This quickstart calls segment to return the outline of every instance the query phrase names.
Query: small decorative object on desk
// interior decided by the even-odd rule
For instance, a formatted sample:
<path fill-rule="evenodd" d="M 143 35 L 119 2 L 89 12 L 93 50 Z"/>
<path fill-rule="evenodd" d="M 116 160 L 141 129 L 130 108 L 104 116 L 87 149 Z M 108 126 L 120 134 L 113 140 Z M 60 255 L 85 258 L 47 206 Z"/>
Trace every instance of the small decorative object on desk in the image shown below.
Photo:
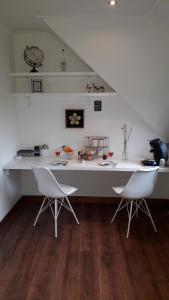
<path fill-rule="evenodd" d="M 103 154 L 102 158 L 104 159 L 102 160 L 106 160 L 107 158 L 107 154 Z"/>
<path fill-rule="evenodd" d="M 95 151 L 91 150 L 88 150 L 86 153 L 86 160 L 89 160 L 90 161 L 95 159 Z"/>
<path fill-rule="evenodd" d="M 113 156 L 113 152 L 112 151 L 108 151 L 108 156 L 111 158 Z"/>
<path fill-rule="evenodd" d="M 88 150 L 84 152 L 81 150 L 79 151 L 78 152 L 78 160 L 79 162 L 88 161 L 94 160 L 96 158 L 96 154 L 95 151 L 91 150 Z"/>
<path fill-rule="evenodd" d="M 57 158 L 57 160 L 58 162 L 61 152 L 60 148 L 58 148 L 55 150 L 55 154 Z"/>
<path fill-rule="evenodd" d="M 41 144 L 41 156 L 44 157 L 48 157 L 49 155 L 49 146 L 47 144 L 43 144 L 42 146 Z"/>
<path fill-rule="evenodd" d="M 84 153 L 81 149 L 79 152 L 78 150 L 78 162 L 85 162 L 83 161 L 87 160 L 87 155 L 85 151 Z"/>
<path fill-rule="evenodd" d="M 123 135 L 123 143 L 122 158 L 123 160 L 127 160 L 127 147 L 129 139 L 131 135 L 131 133 L 133 129 L 133 123 L 131 126 L 129 130 L 128 131 L 127 125 L 128 124 L 124 123 L 121 129 L 122 129 Z"/>
<path fill-rule="evenodd" d="M 83 155 L 82 157 L 83 153 L 82 150 L 79 150 L 78 153 L 78 160 L 80 163 L 83 159 Z"/>
<path fill-rule="evenodd" d="M 161 158 L 159 164 L 160 167 L 165 167 L 166 164 L 165 159 Z"/>
<path fill-rule="evenodd" d="M 95 157 L 101 157 L 108 152 L 109 148 L 109 137 L 101 136 L 87 136 L 89 137 L 85 137 L 85 151 L 86 153 L 90 151 L 90 150 L 94 151 L 95 155 Z"/>

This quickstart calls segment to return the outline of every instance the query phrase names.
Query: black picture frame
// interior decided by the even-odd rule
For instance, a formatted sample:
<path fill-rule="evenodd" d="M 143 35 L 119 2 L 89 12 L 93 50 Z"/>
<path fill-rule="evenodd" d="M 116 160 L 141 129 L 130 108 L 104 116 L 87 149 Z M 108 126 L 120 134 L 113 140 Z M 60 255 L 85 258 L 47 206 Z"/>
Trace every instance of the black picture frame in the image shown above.
<path fill-rule="evenodd" d="M 94 111 L 99 112 L 97 111 L 102 111 L 102 101 L 100 100 L 95 100 L 94 103 Z"/>
<path fill-rule="evenodd" d="M 66 109 L 65 112 L 65 124 L 66 128 L 84 128 L 84 109 Z"/>
<path fill-rule="evenodd" d="M 42 79 L 31 79 L 31 87 L 32 93 L 37 93 L 35 92 L 39 93 L 42 93 L 43 91 L 43 83 Z"/>

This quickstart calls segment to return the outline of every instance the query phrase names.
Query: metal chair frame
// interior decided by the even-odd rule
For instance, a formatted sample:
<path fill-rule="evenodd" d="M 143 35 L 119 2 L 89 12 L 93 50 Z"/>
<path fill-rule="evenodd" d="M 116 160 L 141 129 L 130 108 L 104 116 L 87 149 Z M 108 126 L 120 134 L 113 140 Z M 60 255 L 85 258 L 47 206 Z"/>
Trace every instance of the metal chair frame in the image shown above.
<path fill-rule="evenodd" d="M 115 220 L 117 213 L 126 207 L 127 207 L 128 221 L 127 234 L 126 236 L 128 239 L 129 235 L 130 228 L 131 222 L 132 220 L 135 215 L 138 216 L 138 211 L 139 209 L 150 218 L 151 222 L 155 232 L 157 232 L 157 230 L 151 214 L 150 210 L 149 210 L 147 202 L 144 198 L 140 199 L 128 199 L 123 197 L 120 202 L 115 212 L 111 221 L 111 224 Z M 123 204 L 124 200 L 127 203 Z M 135 211 L 134 209 L 135 206 Z"/>
<path fill-rule="evenodd" d="M 78 224 L 80 224 L 67 196 L 69 196 L 73 194 L 77 189 L 77 188 L 62 184 L 59 184 L 57 180 L 50 170 L 48 168 L 44 167 L 34 167 L 33 170 L 35 177 L 38 189 L 40 193 L 41 194 L 45 196 L 39 209 L 33 225 L 36 226 L 37 223 L 40 216 L 46 209 L 50 208 L 52 214 L 54 219 L 55 227 L 55 237 L 57 238 L 58 231 L 57 220 L 61 211 L 62 207 L 66 209 L 72 213 L 77 223 Z"/>
<path fill-rule="evenodd" d="M 69 199 L 68 201 L 68 197 L 60 198 L 59 199 L 57 198 L 44 197 L 43 201 L 41 205 L 37 215 L 36 217 L 33 225 L 36 226 L 37 223 L 40 216 L 46 209 L 50 207 L 51 211 L 52 214 L 55 221 L 55 236 L 57 239 L 57 220 L 59 216 L 62 207 L 63 207 L 72 213 L 78 225 L 79 223 L 78 219 L 71 205 Z M 65 204 L 65 199 L 67 202 L 67 204 Z M 52 206 L 52 205 L 54 204 L 54 210 Z M 45 204 L 46 201 L 48 201 L 49 202 Z M 58 204 L 59 202 L 59 206 L 58 208 Z"/>

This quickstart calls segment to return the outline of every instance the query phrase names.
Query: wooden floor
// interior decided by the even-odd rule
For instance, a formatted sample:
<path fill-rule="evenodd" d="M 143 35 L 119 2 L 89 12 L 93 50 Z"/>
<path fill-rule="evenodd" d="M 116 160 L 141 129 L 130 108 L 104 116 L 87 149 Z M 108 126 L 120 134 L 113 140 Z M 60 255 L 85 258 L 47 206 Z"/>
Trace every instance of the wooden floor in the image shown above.
<path fill-rule="evenodd" d="M 73 204 L 80 221 L 80 225 L 76 224 L 71 214 L 63 210 L 59 220 L 59 239 L 54 239 L 54 226 L 50 211 L 45 213 L 41 218 L 36 228 L 32 226 L 39 204 L 33 201 L 21 200 L 0 225 L 0 300 L 125 300 L 144 300 L 169 299 L 169 215 L 166 208 L 156 205 L 152 206 L 152 211 L 159 232 L 155 234 L 149 220 L 141 214 L 133 222 L 129 239 L 125 238 L 127 221 L 126 214 L 122 212 L 118 217 L 114 225 L 109 223 L 115 206 L 108 204 Z"/>

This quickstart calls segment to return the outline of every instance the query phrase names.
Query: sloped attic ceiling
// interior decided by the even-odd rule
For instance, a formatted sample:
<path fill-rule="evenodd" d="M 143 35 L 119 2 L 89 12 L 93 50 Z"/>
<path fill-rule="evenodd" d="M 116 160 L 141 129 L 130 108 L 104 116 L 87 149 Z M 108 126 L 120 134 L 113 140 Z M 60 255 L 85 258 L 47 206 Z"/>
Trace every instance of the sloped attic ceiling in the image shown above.
<path fill-rule="evenodd" d="M 44 18 L 44 20 L 52 30 L 56 33 L 94 70 L 113 88 L 114 88 L 121 97 L 131 105 L 138 114 L 163 138 L 169 139 L 169 120 L 168 116 L 169 108 L 169 93 L 168 89 L 169 83 L 169 78 L 168 74 L 169 66 L 169 61 L 168 57 L 169 49 L 169 39 L 165 24 L 161 24 L 158 19 L 152 14 L 145 17 L 134 16 L 114 16 L 103 14 L 78 14 L 74 15 L 65 15 L 55 18 Z"/>
<path fill-rule="evenodd" d="M 71 0 L 67 1 L 59 0 L 28 0 L 17 0 L 13 1 L 15 5 L 11 5 L 11 0 L 6 0 L 1 2 L 0 16 L 1 22 L 5 22 L 12 30 L 45 30 L 46 27 L 42 21 L 38 16 L 59 16 L 62 14 L 66 14 L 68 15 L 76 13 L 76 14 L 83 13 L 89 14 L 91 13 L 95 14 L 102 13 L 108 14 L 112 16 L 122 14 L 126 16 L 133 14 L 141 15 L 150 14 L 152 10 L 156 9 L 157 4 L 162 1 L 157 0 L 118 0 L 118 4 L 115 10 L 110 9 L 107 0 Z M 162 2 L 166 2 L 164 10 L 159 12 L 164 14 L 166 14 L 168 1 L 164 1 Z"/>

